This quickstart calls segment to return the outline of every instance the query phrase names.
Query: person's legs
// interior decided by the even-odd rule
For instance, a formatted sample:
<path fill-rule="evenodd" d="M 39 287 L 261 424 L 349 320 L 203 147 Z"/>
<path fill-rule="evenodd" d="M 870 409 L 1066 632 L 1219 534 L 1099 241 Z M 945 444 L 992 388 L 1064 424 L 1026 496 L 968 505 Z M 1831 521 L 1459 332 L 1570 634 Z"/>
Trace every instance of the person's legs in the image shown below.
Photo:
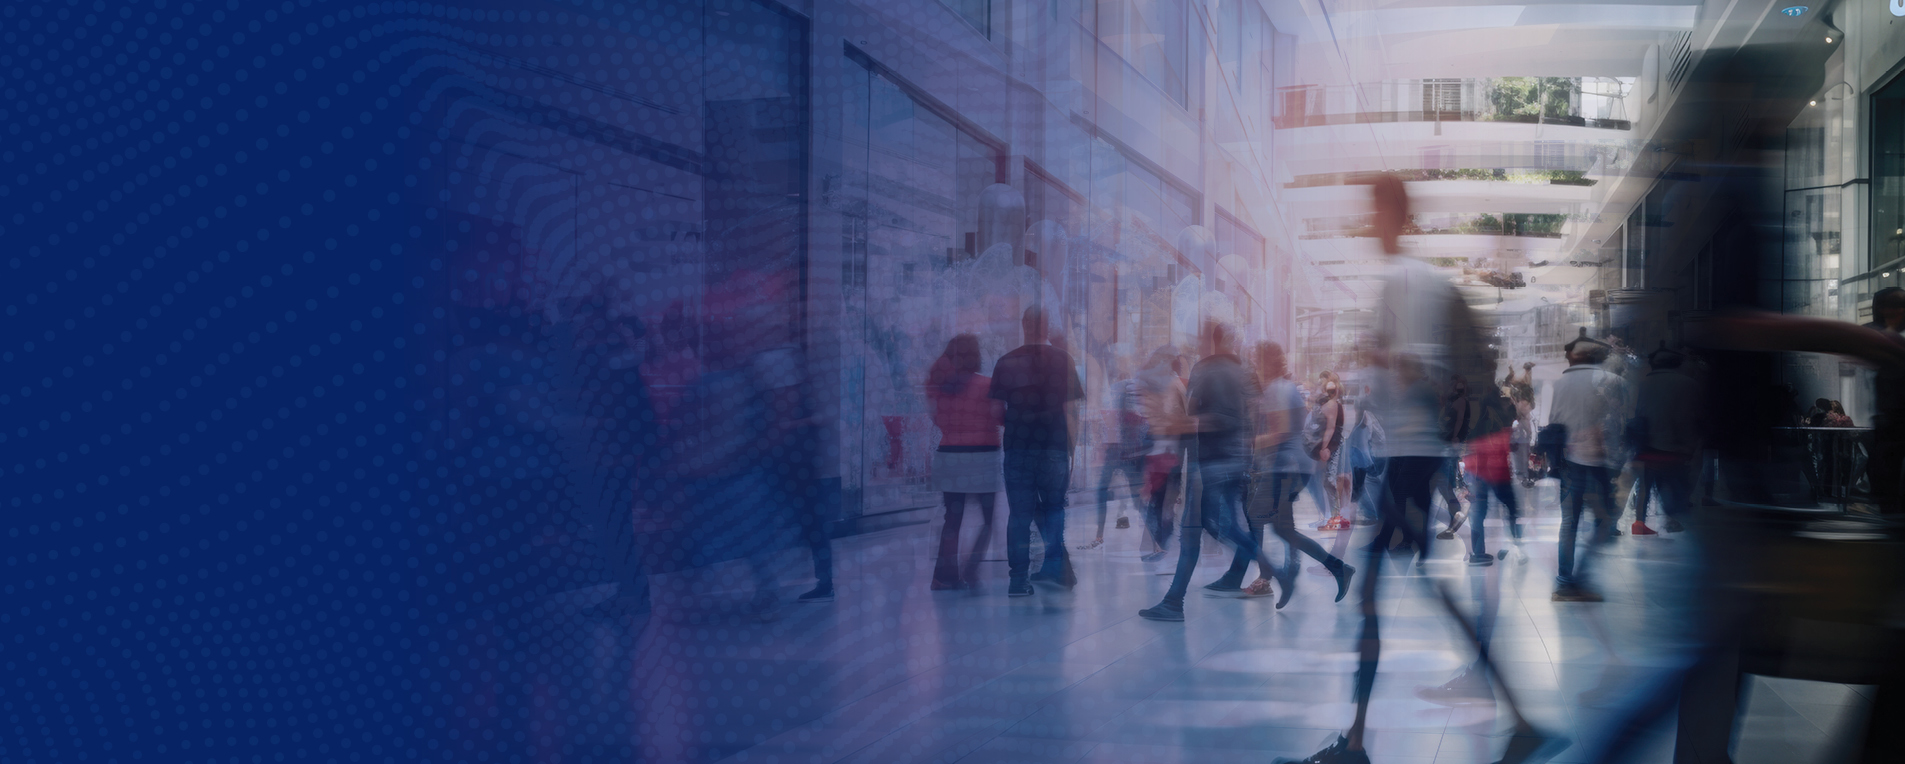
<path fill-rule="evenodd" d="M 963 513 L 967 494 L 956 492 L 942 492 L 945 510 L 938 552 L 931 586 L 936 589 L 955 588 L 960 585 L 959 544 Z"/>
<path fill-rule="evenodd" d="M 1511 536 L 1519 543 L 1522 538 L 1522 530 L 1519 524 L 1519 502 L 1512 482 L 1492 486 L 1497 500 L 1504 509 L 1503 520 Z"/>
<path fill-rule="evenodd" d="M 1573 575 L 1579 586 L 1586 588 L 1589 584 L 1589 570 L 1592 560 L 1612 537 L 1619 507 L 1614 502 L 1614 476 L 1608 467 L 1585 467 L 1587 484 L 1581 493 L 1595 493 L 1599 497 L 1596 507 L 1598 515 L 1594 530 L 1590 537 L 1587 552 L 1576 565 Z"/>
<path fill-rule="evenodd" d="M 1416 456 L 1391 457 L 1385 470 L 1386 502 L 1391 505 L 1382 509 L 1384 522 L 1394 522 L 1407 543 L 1418 552 L 1421 558 L 1426 559 L 1430 551 L 1429 540 L 1434 536 L 1428 532 L 1429 518 L 1432 514 L 1433 483 L 1443 467 L 1444 457 Z M 1420 522 L 1413 522 L 1407 513 L 1412 504 L 1421 515 Z"/>
<path fill-rule="evenodd" d="M 1114 500 L 1113 487 L 1114 480 L 1119 471 L 1120 460 L 1107 452 L 1101 466 L 1096 496 L 1097 526 L 1095 541 L 1102 542 L 1110 503 Z M 1118 447 L 1114 444 L 1106 446 L 1107 450 Z"/>
<path fill-rule="evenodd" d="M 1205 529 L 1197 527 L 1184 527 L 1180 534 L 1180 555 L 1171 583 L 1161 603 L 1161 607 L 1181 611 L 1191 578 L 1201 553 L 1201 541 Z"/>
<path fill-rule="evenodd" d="M 1457 489 L 1460 479 L 1459 459 L 1455 457 L 1448 457 L 1443 459 L 1439 469 L 1438 491 L 1443 499 L 1450 523 L 1449 530 L 1453 531 L 1459 527 L 1458 515 L 1464 511 L 1459 500 Z"/>
<path fill-rule="evenodd" d="M 1200 507 L 1204 527 L 1222 541 L 1236 549 L 1231 568 L 1222 577 L 1206 586 L 1212 589 L 1235 589 L 1241 587 L 1243 576 L 1249 562 L 1262 556 L 1261 550 L 1243 522 L 1242 509 L 1245 476 L 1242 459 L 1208 461 L 1199 466 L 1203 486 Z"/>
<path fill-rule="evenodd" d="M 1263 550 L 1263 528 L 1273 510 L 1272 473 L 1252 470 L 1247 478 L 1249 489 L 1247 493 L 1244 515 L 1248 533 L 1258 550 L 1259 578 L 1273 578 L 1277 575 Z M 1231 566 L 1212 586 L 1240 585 L 1247 573 L 1248 565 L 1253 559 L 1244 547 L 1240 546 L 1235 550 Z"/>
<path fill-rule="evenodd" d="M 1292 546 L 1294 551 L 1302 553 L 1321 563 L 1333 573 L 1343 565 L 1343 561 L 1331 554 L 1312 538 L 1297 531 L 1295 526 L 1293 508 L 1295 499 L 1312 476 L 1299 473 L 1272 473 L 1271 490 L 1278 503 L 1270 520 L 1270 527 L 1276 536 Z M 1296 564 L 1292 559 L 1289 564 L 1293 569 Z"/>
<path fill-rule="evenodd" d="M 1491 487 L 1487 481 L 1475 474 L 1469 473 L 1471 501 L 1470 510 L 1471 536 L 1470 561 L 1487 556 L 1484 527 L 1488 512 Z"/>
<path fill-rule="evenodd" d="M 1692 464 L 1690 460 L 1651 463 L 1647 469 L 1660 502 L 1661 511 L 1671 523 L 1678 520 L 1690 510 Z"/>
<path fill-rule="evenodd" d="M 965 558 L 961 570 L 961 580 L 967 587 L 977 584 L 977 565 L 984 558 L 994 531 L 994 515 L 996 494 L 991 493 L 972 494 L 979 504 L 982 517 L 982 525 L 972 550 Z"/>
<path fill-rule="evenodd" d="M 1171 499 L 1177 479 L 1175 468 L 1147 474 L 1146 481 L 1148 493 L 1145 517 L 1148 532 L 1157 548 L 1157 554 L 1162 554 L 1166 547 L 1175 528 L 1170 509 Z"/>
<path fill-rule="evenodd" d="M 1118 462 L 1118 472 L 1115 486 L 1123 486 L 1124 494 L 1130 504 L 1138 504 L 1142 502 L 1144 479 L 1144 462 L 1142 457 L 1121 459 Z M 1125 510 L 1120 509 L 1119 518 L 1124 518 L 1126 514 Z"/>
<path fill-rule="evenodd" d="M 1635 522 L 1644 525 L 1647 519 L 1647 512 L 1650 498 L 1658 489 L 1658 470 L 1653 462 L 1645 462 L 1636 467 L 1638 472 L 1634 488 L 1631 493 L 1629 502 L 1636 518 Z"/>
<path fill-rule="evenodd" d="M 1037 511 L 1036 462 L 1034 452 L 1019 450 L 1007 450 L 1004 454 L 1004 475 L 1008 504 L 1008 514 L 1006 536 L 1009 576 L 1012 584 L 1021 584 L 1027 581 L 1030 562 L 1030 535 L 1032 523 Z"/>
<path fill-rule="evenodd" d="M 1557 590 L 1576 587 L 1576 579 L 1574 575 L 1577 533 L 1585 499 L 1583 495 L 1588 467 L 1563 460 L 1563 479 L 1566 496 L 1562 506 L 1562 519 L 1558 544 L 1558 569 L 1556 581 Z"/>
<path fill-rule="evenodd" d="M 1377 595 L 1382 560 L 1387 555 L 1391 529 L 1402 532 L 1406 538 L 1411 536 L 1402 497 L 1407 493 L 1426 493 L 1428 475 L 1412 474 L 1423 466 L 1405 464 L 1412 457 L 1391 457 L 1385 469 L 1387 488 L 1379 505 L 1382 527 L 1374 541 L 1365 550 L 1364 576 L 1360 585 L 1362 626 L 1358 644 L 1359 658 L 1353 696 L 1356 708 L 1352 723 L 1344 735 L 1347 749 L 1355 751 L 1363 750 L 1368 708 L 1372 694 L 1381 651 Z M 1421 482 L 1420 487 L 1407 492 L 1398 490 L 1397 485 Z"/>
<path fill-rule="evenodd" d="M 1037 506 L 1035 518 L 1046 547 L 1046 555 L 1039 572 L 1039 577 L 1049 577 L 1068 587 L 1076 583 L 1064 538 L 1066 495 L 1070 481 L 1070 454 L 1063 451 L 1038 451 L 1036 484 Z"/>

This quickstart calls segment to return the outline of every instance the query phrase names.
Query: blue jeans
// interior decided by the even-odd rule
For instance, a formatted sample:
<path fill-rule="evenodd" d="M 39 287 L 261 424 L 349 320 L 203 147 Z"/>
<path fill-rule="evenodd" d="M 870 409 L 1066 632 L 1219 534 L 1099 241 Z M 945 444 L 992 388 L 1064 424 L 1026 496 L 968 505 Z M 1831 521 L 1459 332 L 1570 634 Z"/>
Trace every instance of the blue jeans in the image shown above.
<path fill-rule="evenodd" d="M 1576 542 L 1579 522 L 1589 494 L 1597 496 L 1596 519 L 1589 541 L 1589 554 L 1593 555 L 1612 538 L 1613 520 L 1616 515 L 1613 492 L 1613 475 L 1608 467 L 1584 465 L 1565 460 L 1564 483 L 1568 498 L 1563 505 L 1563 518 L 1560 530 L 1557 587 L 1583 587 L 1587 581 L 1588 559 L 1584 558 L 1576 565 Z"/>
<path fill-rule="evenodd" d="M 1241 516 L 1246 476 L 1245 461 L 1239 458 L 1204 461 L 1195 465 L 1202 482 L 1199 509 L 1201 526 L 1220 539 L 1235 546 L 1244 559 L 1261 559 L 1260 547 L 1242 525 Z M 1201 551 L 1202 532 L 1188 526 L 1181 535 L 1181 552 L 1171 585 L 1164 599 L 1165 603 L 1181 607 Z"/>
<path fill-rule="evenodd" d="M 1514 538 L 1519 540 L 1522 534 L 1518 523 L 1519 509 L 1512 481 L 1498 485 L 1487 482 L 1473 473 L 1469 473 L 1471 496 L 1471 555 L 1486 555 L 1484 521 L 1488 515 L 1489 495 L 1493 494 L 1506 511 L 1505 524 Z"/>
<path fill-rule="evenodd" d="M 1070 452 L 1057 450 L 1006 450 L 1003 467 L 1009 510 L 1006 538 L 1010 580 L 1014 583 L 1025 583 L 1030 563 L 1030 530 L 1033 523 L 1037 523 L 1045 549 L 1045 556 L 1039 574 L 1055 578 L 1065 585 L 1075 584 L 1075 580 L 1063 538 L 1066 495 L 1070 481 Z"/>

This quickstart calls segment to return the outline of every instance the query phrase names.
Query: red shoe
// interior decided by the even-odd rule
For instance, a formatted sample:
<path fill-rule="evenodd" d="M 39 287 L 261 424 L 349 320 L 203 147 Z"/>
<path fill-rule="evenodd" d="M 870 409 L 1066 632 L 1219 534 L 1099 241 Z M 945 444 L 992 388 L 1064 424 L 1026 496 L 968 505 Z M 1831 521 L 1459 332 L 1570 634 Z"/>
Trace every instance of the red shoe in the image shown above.
<path fill-rule="evenodd" d="M 1352 526 L 1347 519 L 1339 515 L 1331 518 L 1319 529 L 1326 531 L 1340 531 L 1351 530 Z"/>
<path fill-rule="evenodd" d="M 1653 530 L 1640 521 L 1634 521 L 1630 527 L 1630 534 L 1636 536 L 1653 536 L 1658 534 Z"/>

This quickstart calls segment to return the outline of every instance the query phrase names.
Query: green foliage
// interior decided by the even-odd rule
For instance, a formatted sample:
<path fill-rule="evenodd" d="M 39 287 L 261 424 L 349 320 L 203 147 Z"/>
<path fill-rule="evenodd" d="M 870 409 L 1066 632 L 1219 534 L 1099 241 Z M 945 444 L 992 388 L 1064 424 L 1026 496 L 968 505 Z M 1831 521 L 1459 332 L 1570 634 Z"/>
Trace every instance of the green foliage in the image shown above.
<path fill-rule="evenodd" d="M 1558 118 L 1570 116 L 1570 101 L 1572 94 L 1579 89 L 1579 79 L 1562 77 L 1503 77 L 1494 79 L 1487 91 L 1487 96 L 1496 119 L 1531 118 L 1535 117 Z"/>

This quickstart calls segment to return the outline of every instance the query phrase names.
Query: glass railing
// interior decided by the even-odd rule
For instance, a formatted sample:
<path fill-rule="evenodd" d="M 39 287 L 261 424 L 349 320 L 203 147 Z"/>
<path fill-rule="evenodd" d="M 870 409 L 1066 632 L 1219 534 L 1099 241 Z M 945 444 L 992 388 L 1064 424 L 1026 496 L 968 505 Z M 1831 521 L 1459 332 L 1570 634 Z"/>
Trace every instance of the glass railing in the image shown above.
<path fill-rule="evenodd" d="M 1275 120 L 1278 128 L 1401 122 L 1495 122 L 1560 125 L 1630 131 L 1633 122 L 1625 117 L 1624 99 L 1632 81 L 1612 78 L 1529 78 L 1511 77 L 1470 80 L 1386 82 L 1347 86 L 1294 86 L 1279 89 L 1279 112 Z"/>

